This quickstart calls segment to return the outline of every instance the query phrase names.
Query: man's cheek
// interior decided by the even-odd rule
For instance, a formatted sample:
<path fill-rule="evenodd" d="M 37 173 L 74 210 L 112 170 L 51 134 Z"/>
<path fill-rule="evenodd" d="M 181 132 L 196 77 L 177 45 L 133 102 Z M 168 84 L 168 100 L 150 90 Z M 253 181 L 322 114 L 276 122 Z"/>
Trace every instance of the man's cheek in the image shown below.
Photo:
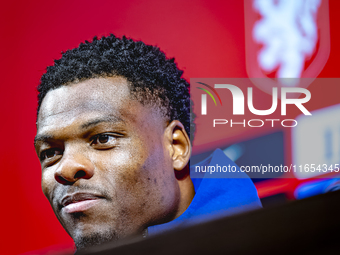
<path fill-rule="evenodd" d="M 42 173 L 41 184 L 42 190 L 44 194 L 47 198 L 49 201 L 52 196 L 52 191 L 54 187 L 54 185 L 56 185 L 53 172 L 51 171 L 45 171 Z"/>

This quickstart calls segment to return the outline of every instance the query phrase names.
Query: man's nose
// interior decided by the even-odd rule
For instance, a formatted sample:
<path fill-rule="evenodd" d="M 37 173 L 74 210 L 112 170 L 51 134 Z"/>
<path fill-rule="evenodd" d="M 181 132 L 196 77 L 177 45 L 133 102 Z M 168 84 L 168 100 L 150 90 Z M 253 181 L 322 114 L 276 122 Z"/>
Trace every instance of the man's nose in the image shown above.
<path fill-rule="evenodd" d="M 80 179 L 90 179 L 94 174 L 94 167 L 92 163 L 89 158 L 84 155 L 80 153 L 66 153 L 66 150 L 58 168 L 54 175 L 57 182 L 66 185 L 70 185 Z"/>

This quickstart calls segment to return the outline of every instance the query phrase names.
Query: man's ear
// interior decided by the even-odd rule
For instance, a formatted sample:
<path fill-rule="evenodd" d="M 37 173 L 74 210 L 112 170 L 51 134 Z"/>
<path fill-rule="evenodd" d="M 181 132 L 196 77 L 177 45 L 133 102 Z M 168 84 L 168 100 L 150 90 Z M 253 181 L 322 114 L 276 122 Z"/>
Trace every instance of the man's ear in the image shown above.
<path fill-rule="evenodd" d="M 180 121 L 176 120 L 174 120 L 167 126 L 166 131 L 166 138 L 168 139 L 170 148 L 169 147 L 170 154 L 171 160 L 172 158 L 173 166 L 174 170 L 180 171 L 184 169 L 187 165 L 189 161 L 191 154 L 191 145 L 190 140 L 187 134 L 183 125 Z"/>

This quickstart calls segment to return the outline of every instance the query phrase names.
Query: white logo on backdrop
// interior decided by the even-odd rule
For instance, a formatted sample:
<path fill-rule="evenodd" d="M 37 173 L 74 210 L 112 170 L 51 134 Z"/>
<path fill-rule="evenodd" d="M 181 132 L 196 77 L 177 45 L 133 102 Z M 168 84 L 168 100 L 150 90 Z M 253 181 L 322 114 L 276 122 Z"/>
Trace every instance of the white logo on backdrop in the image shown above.
<path fill-rule="evenodd" d="M 254 0 L 253 4 L 253 8 L 262 16 L 260 20 L 255 23 L 253 30 L 253 37 L 256 42 L 263 44 L 263 48 L 259 51 L 257 59 L 260 66 L 264 71 L 271 72 L 277 70 L 277 78 L 300 78 L 303 71 L 306 59 L 314 53 L 318 39 L 318 30 L 316 20 L 317 12 L 322 0 Z M 290 79 L 291 83 L 286 85 L 294 86 L 294 79 Z"/>

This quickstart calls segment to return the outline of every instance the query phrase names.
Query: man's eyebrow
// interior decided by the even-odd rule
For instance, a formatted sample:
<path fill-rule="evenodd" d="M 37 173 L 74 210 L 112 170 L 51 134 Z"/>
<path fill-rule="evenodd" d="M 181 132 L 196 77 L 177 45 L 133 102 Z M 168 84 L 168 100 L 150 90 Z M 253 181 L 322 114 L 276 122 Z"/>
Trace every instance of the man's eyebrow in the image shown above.
<path fill-rule="evenodd" d="M 103 117 L 91 120 L 88 122 L 81 125 L 81 129 L 86 129 L 90 127 L 98 124 L 104 122 L 109 122 L 113 123 L 118 122 L 124 122 L 123 119 L 120 118 L 116 116 L 106 116 L 104 117 Z"/>
<path fill-rule="evenodd" d="M 81 125 L 81 129 L 86 129 L 90 127 L 98 124 L 104 122 L 109 122 L 113 123 L 118 122 L 124 122 L 124 120 L 118 117 L 114 116 L 104 116 L 106 117 L 97 118 L 89 121 Z M 34 139 L 34 145 L 36 145 L 36 143 L 41 141 L 42 142 L 49 140 L 53 140 L 55 138 L 51 135 L 45 135 L 41 134 L 43 135 L 36 135 Z"/>
<path fill-rule="evenodd" d="M 38 141 L 44 142 L 44 141 L 53 139 L 53 136 L 49 135 L 36 135 L 34 139 L 34 144 L 35 146 Z"/>

